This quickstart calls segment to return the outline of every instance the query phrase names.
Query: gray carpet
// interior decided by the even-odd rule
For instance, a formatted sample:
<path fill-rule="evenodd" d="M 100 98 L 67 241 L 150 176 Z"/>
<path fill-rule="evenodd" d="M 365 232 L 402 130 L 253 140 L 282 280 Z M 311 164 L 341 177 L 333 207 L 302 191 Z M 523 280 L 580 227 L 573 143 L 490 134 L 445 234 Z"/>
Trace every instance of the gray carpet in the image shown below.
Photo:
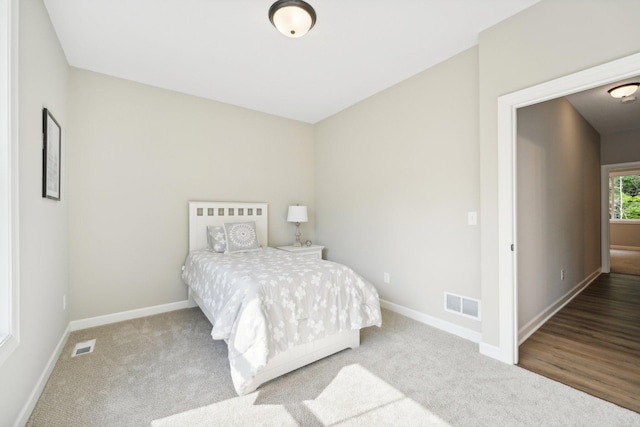
<path fill-rule="evenodd" d="M 210 324 L 198 309 L 188 309 L 72 333 L 62 354 L 29 421 L 28 426 L 146 426 L 163 427 L 174 426 L 291 425 L 312 426 L 335 425 L 531 426 L 640 426 L 640 415 L 514 366 L 506 365 L 478 354 L 477 345 L 385 310 L 383 314 L 383 327 L 362 330 L 361 348 L 344 351 L 263 385 L 257 392 L 241 398 L 234 393 L 229 373 L 225 343 L 210 339 Z M 97 338 L 94 353 L 70 358 L 76 342 Z"/>

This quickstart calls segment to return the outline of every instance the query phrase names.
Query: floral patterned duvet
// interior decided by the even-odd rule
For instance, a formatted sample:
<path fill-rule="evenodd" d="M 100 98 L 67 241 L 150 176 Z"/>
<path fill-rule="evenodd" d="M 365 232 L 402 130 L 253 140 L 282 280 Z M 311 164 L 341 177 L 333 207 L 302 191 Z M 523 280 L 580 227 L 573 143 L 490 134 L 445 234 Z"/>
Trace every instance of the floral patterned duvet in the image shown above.
<path fill-rule="evenodd" d="M 224 339 L 228 345 L 232 379 L 237 392 L 242 395 L 258 370 L 263 367 L 276 355 L 297 345 L 315 340 L 341 331 L 358 329 L 374 325 L 381 326 L 381 316 L 378 295 L 374 287 L 348 267 L 336 263 L 297 255 L 270 247 L 253 252 L 223 254 L 202 250 L 191 252 L 186 259 L 182 275 L 183 280 L 199 295 L 214 320 L 211 336 L 215 339 Z"/>

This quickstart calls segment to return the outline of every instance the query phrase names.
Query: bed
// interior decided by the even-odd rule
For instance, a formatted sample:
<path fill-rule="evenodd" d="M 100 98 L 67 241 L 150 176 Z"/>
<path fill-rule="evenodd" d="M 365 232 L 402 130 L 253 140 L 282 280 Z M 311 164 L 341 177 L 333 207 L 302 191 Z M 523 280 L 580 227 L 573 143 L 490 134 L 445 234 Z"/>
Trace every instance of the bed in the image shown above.
<path fill-rule="evenodd" d="M 236 391 L 240 396 L 252 392 L 265 382 L 342 350 L 360 346 L 360 328 L 381 325 L 380 305 L 375 288 L 351 269 L 340 264 L 298 255 L 268 247 L 268 205 L 264 203 L 189 202 L 189 252 L 183 267 L 182 278 L 189 288 L 189 298 L 197 304 L 212 324 L 212 338 L 225 340 L 228 347 L 231 376 Z M 223 248 L 217 247 L 216 232 L 219 238 L 222 229 L 229 240 Z"/>

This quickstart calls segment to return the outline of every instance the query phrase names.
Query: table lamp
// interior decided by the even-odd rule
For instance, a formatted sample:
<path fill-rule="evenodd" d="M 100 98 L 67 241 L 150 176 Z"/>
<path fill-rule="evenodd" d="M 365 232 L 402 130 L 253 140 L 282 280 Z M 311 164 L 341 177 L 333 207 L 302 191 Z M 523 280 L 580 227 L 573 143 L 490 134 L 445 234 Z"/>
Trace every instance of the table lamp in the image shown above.
<path fill-rule="evenodd" d="M 296 227 L 296 232 L 295 234 L 296 238 L 295 242 L 292 246 L 298 247 L 302 246 L 300 239 L 300 223 L 308 221 L 307 208 L 306 206 L 301 206 L 297 205 L 295 206 L 289 206 L 288 211 L 287 221 L 295 223 Z"/>

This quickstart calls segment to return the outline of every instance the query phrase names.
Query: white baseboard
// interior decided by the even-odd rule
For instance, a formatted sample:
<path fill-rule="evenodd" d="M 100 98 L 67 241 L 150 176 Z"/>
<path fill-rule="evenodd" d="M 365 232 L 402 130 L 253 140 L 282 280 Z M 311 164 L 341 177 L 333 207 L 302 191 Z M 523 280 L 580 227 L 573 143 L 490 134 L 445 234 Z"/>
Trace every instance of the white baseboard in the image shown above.
<path fill-rule="evenodd" d="M 480 341 L 479 346 L 479 351 L 481 354 L 505 363 L 511 364 L 511 362 L 508 358 L 504 356 L 502 350 L 499 346 L 494 346 Z"/>
<path fill-rule="evenodd" d="M 631 246 L 615 245 L 611 245 L 610 248 L 613 249 L 625 250 L 636 251 L 640 251 L 640 247 L 636 246 Z"/>
<path fill-rule="evenodd" d="M 71 331 L 70 329 L 70 325 L 68 325 L 54 350 L 36 384 L 30 395 L 18 416 L 14 424 L 14 427 L 20 427 L 26 425 L 31 414 L 32 413 L 57 362 L 65 345 Z"/>
<path fill-rule="evenodd" d="M 476 343 L 481 342 L 481 333 L 457 325 L 434 317 L 400 305 L 381 299 L 380 298 L 381 307 L 405 316 L 419 322 L 436 328 Z"/>
<path fill-rule="evenodd" d="M 537 316 L 521 328 L 518 332 L 518 344 L 519 346 L 553 316 L 564 307 L 598 277 L 601 272 L 601 268 L 600 267 L 575 286 L 555 302 L 548 307 Z"/>
<path fill-rule="evenodd" d="M 176 302 L 133 310 L 90 318 L 72 321 L 70 323 L 71 332 L 75 331 L 109 324 L 124 321 L 163 313 L 191 307 L 191 306 L 187 300 L 184 301 Z"/>

